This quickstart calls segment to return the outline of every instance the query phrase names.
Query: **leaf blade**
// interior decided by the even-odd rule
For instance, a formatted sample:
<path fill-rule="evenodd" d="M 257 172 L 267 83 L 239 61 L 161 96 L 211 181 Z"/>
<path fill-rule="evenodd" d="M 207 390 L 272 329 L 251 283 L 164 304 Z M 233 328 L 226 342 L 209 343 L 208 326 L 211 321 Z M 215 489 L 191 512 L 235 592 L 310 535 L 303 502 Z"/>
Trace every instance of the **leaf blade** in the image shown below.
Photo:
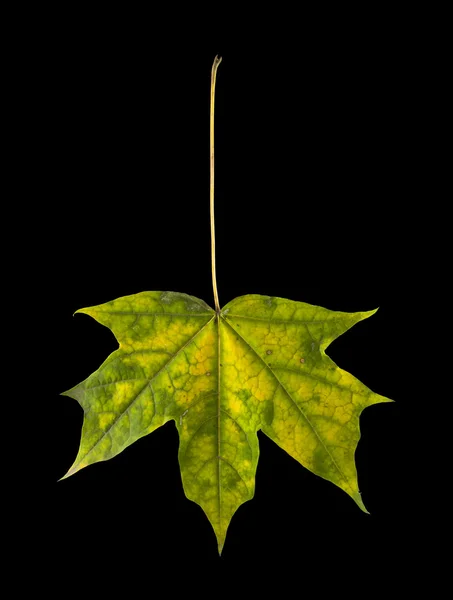
<path fill-rule="evenodd" d="M 144 292 L 78 311 L 91 316 L 112 330 L 120 346 L 92 375 L 64 394 L 76 399 L 85 412 L 80 448 L 75 461 L 63 479 L 92 463 L 112 458 L 132 443 L 170 420 L 175 421 L 180 441 L 178 455 L 183 486 L 187 497 L 200 505 L 211 523 L 221 553 L 231 519 L 240 505 L 254 496 L 259 449 L 257 433 L 260 429 L 302 465 L 341 488 L 367 513 L 358 488 L 354 454 L 360 437 L 359 418 L 363 409 L 372 404 L 391 401 L 371 391 L 355 377 L 339 368 L 325 353 L 327 346 L 355 324 L 377 312 L 344 313 L 280 298 L 255 295 L 242 296 L 230 302 L 218 314 L 198 298 L 174 292 Z"/>

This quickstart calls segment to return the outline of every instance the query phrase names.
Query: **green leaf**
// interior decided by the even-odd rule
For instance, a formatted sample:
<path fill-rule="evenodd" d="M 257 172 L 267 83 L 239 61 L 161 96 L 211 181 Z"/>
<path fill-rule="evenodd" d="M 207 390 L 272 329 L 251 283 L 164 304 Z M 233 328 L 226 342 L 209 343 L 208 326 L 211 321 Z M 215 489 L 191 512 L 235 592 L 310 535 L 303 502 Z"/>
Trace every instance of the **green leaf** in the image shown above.
<path fill-rule="evenodd" d="M 183 484 L 186 496 L 202 507 L 214 529 L 221 552 L 231 518 L 240 505 L 253 497 L 259 450 L 257 433 L 260 429 L 306 468 L 340 487 L 366 512 L 358 487 L 354 455 L 360 435 L 359 416 L 363 409 L 373 404 L 390 400 L 373 392 L 350 374 L 339 368 L 325 353 L 326 346 L 352 326 L 376 312 L 345 313 L 280 298 L 252 295 L 236 298 L 217 313 L 201 300 L 181 293 L 167 292 L 144 292 L 78 311 L 91 316 L 114 332 L 119 346 L 93 375 L 64 394 L 77 400 L 85 411 L 80 450 L 66 477 L 93 463 L 112 458 L 134 442 L 170 420 L 174 420 L 180 436 L 179 459 Z"/>

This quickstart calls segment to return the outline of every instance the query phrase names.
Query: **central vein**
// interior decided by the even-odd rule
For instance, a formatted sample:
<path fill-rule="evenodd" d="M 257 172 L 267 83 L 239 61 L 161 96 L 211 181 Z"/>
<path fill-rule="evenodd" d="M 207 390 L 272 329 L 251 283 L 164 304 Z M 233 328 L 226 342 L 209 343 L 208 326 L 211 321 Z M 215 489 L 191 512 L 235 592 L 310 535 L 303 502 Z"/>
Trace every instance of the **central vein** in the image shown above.
<path fill-rule="evenodd" d="M 219 513 L 219 526 L 221 529 L 221 481 L 220 477 L 221 449 L 220 426 L 221 411 L 220 400 L 221 387 L 220 374 L 220 316 L 217 312 L 216 318 L 217 326 L 217 377 L 218 383 L 217 406 L 217 439 L 218 443 L 217 448 L 217 459 L 218 481 L 218 491 Z"/>

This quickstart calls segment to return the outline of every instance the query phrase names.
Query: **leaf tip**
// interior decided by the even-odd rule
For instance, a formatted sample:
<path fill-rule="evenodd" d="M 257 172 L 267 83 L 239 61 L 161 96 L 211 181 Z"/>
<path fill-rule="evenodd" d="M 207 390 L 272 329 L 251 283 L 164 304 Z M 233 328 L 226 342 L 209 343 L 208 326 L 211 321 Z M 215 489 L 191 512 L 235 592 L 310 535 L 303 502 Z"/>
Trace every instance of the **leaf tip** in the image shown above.
<path fill-rule="evenodd" d="M 381 397 L 381 402 L 386 403 L 394 403 L 395 401 L 394 399 L 383 396 Z"/>
<path fill-rule="evenodd" d="M 396 401 L 392 399 L 378 394 L 374 394 L 374 399 L 372 402 L 372 404 L 384 403 L 393 403 Z"/>
<path fill-rule="evenodd" d="M 374 309 L 369 311 L 362 312 L 362 319 L 366 319 L 374 315 L 378 311 L 380 307 L 378 307 Z"/>
<path fill-rule="evenodd" d="M 217 541 L 217 545 L 219 557 L 221 557 L 224 546 L 225 540 L 225 532 L 221 531 L 217 531 L 215 530 L 216 539 Z"/>
<path fill-rule="evenodd" d="M 90 315 L 89 309 L 85 308 L 83 308 L 76 310 L 73 314 L 74 317 L 77 314 L 86 314 Z"/>
<path fill-rule="evenodd" d="M 83 400 L 84 394 L 84 390 L 83 381 L 82 383 L 77 385 L 70 389 L 60 393 L 61 396 L 64 396 L 69 397 L 75 400 L 81 404 Z"/>
<path fill-rule="evenodd" d="M 366 514 L 370 514 L 366 507 L 365 506 L 362 499 L 361 495 L 362 494 L 358 491 L 351 495 L 353 499 L 361 510 Z"/>
<path fill-rule="evenodd" d="M 80 466 L 78 465 L 73 465 L 64 476 L 60 478 L 57 482 L 63 481 L 63 480 L 68 478 L 75 473 L 80 470 Z"/>

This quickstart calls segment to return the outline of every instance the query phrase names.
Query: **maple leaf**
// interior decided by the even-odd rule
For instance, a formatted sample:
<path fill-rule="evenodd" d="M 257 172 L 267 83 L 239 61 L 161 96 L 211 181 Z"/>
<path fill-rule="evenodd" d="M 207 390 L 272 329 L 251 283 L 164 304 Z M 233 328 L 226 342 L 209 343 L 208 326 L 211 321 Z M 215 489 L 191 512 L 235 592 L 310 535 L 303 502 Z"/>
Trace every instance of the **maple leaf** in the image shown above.
<path fill-rule="evenodd" d="M 78 311 L 91 316 L 113 331 L 120 347 L 86 380 L 65 393 L 79 402 L 85 413 L 79 452 L 66 477 L 93 463 L 112 458 L 134 442 L 170 420 L 174 420 L 180 436 L 179 459 L 185 495 L 202 507 L 213 526 L 221 551 L 230 519 L 240 505 L 253 497 L 259 450 L 257 432 L 261 430 L 309 470 L 334 483 L 350 495 L 362 510 L 366 511 L 359 493 L 354 455 L 360 435 L 359 415 L 366 406 L 390 400 L 371 391 L 353 376 L 339 368 L 325 353 L 327 346 L 346 330 L 375 312 L 344 313 L 285 299 L 255 295 L 242 296 L 230 302 L 218 314 L 201 300 L 185 294 L 172 292 L 144 292 Z"/>
<path fill-rule="evenodd" d="M 183 486 L 187 497 L 201 506 L 213 527 L 221 553 L 231 518 L 240 505 L 253 497 L 259 450 L 257 433 L 260 429 L 306 468 L 340 487 L 366 512 L 358 487 L 354 455 L 360 437 L 359 418 L 363 409 L 372 404 L 391 401 L 373 392 L 350 374 L 339 368 L 325 353 L 327 346 L 356 323 L 372 315 L 375 311 L 351 313 L 339 312 L 286 299 L 257 295 L 237 297 L 220 310 L 215 273 L 214 200 L 214 150 L 213 139 L 215 75 L 220 60 L 215 58 L 211 79 L 211 217 L 212 269 L 215 310 L 198 298 L 177 292 L 143 292 L 77 311 L 91 316 L 114 332 L 119 346 L 93 374 L 64 394 L 77 400 L 85 411 L 80 448 L 74 463 L 63 479 L 91 464 L 112 458 L 134 442 L 173 419 L 180 435 L 179 457 Z"/>

